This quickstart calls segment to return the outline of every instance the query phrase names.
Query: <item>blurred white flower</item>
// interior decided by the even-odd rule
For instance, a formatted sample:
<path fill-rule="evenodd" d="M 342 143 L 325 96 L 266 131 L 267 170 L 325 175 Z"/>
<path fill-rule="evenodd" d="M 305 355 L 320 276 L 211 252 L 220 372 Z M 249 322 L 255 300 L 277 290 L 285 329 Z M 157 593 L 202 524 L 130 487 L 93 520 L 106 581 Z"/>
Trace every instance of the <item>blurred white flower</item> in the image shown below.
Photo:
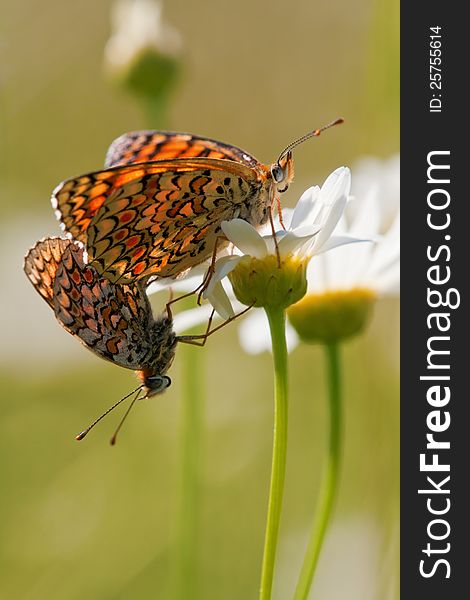
<path fill-rule="evenodd" d="M 354 175 L 353 196 L 336 230 L 339 233 L 346 232 L 353 235 L 365 235 L 376 240 L 376 244 L 361 244 L 353 248 L 335 250 L 335 252 L 324 256 L 309 265 L 309 292 L 316 293 L 335 290 L 347 290 L 360 287 L 370 289 L 378 295 L 396 295 L 399 291 L 400 223 L 399 164 L 399 157 L 395 156 L 385 162 L 374 159 L 363 159 Z"/>
<path fill-rule="evenodd" d="M 128 63 L 139 51 L 148 47 L 152 47 L 162 53 L 177 54 L 181 48 L 181 39 L 179 33 L 168 24 L 163 22 L 161 17 L 162 11 L 162 4 L 156 0 L 117 0 L 112 6 L 112 34 L 105 47 L 105 57 L 110 65 L 123 65 Z"/>
<path fill-rule="evenodd" d="M 162 4 L 156 0 L 116 0 L 112 7 L 112 34 L 105 47 L 105 66 L 110 75 L 124 87 L 141 95 L 152 97 L 157 97 L 167 93 L 173 86 L 179 74 L 179 57 L 182 45 L 181 38 L 177 30 L 162 20 Z"/>
<path fill-rule="evenodd" d="M 352 194 L 359 199 L 364 199 L 370 194 L 375 195 L 380 194 L 380 206 L 382 225 L 384 227 L 388 226 L 393 221 L 399 208 L 400 190 L 400 155 L 396 154 L 386 159 L 382 159 L 375 157 L 364 157 L 360 159 L 355 163 L 354 172 L 354 179 L 352 189 Z"/>

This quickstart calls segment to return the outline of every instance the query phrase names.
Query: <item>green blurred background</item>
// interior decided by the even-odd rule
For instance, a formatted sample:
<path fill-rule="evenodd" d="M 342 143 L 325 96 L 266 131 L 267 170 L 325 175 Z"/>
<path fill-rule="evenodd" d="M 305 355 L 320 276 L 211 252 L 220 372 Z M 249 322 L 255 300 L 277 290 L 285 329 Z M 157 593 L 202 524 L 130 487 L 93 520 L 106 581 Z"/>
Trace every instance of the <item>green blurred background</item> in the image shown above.
<path fill-rule="evenodd" d="M 80 445 L 73 436 L 135 384 L 131 372 L 97 359 L 61 328 L 22 273 L 22 256 L 38 238 L 59 232 L 49 201 L 50 191 L 64 178 L 101 167 L 109 141 L 123 132 L 149 126 L 136 99 L 112 86 L 103 75 L 103 48 L 109 36 L 111 2 L 42 0 L 4 3 L 0 34 L 1 222 L 1 391 L 0 598 L 24 600 L 123 599 L 172 598 L 172 572 L 179 486 L 179 445 L 181 414 L 181 366 L 177 358 L 171 372 L 173 386 L 164 395 L 138 405 L 114 449 L 107 443 L 120 415 L 111 415 Z M 334 168 L 368 155 L 387 157 L 398 150 L 398 3 L 390 0 L 237 2 L 170 0 L 164 5 L 164 16 L 183 38 L 182 75 L 168 114 L 172 129 L 207 135 L 239 146 L 269 164 L 289 142 L 311 129 L 341 115 L 347 123 L 296 150 L 296 180 L 284 203 L 292 206 L 305 187 L 323 180 Z M 248 356 L 239 348 L 236 324 L 215 335 L 201 352 L 207 381 L 201 462 L 199 535 L 195 600 L 236 600 L 257 598 L 270 466 L 272 427 L 272 372 L 270 355 Z M 367 334 L 345 345 L 345 440 L 343 472 L 336 510 L 311 598 L 372 600 L 398 598 L 398 303 L 394 300 L 380 301 Z M 300 565 L 318 486 L 325 442 L 326 404 L 322 349 L 302 346 L 292 352 L 288 467 L 274 599 L 290 598 Z"/>

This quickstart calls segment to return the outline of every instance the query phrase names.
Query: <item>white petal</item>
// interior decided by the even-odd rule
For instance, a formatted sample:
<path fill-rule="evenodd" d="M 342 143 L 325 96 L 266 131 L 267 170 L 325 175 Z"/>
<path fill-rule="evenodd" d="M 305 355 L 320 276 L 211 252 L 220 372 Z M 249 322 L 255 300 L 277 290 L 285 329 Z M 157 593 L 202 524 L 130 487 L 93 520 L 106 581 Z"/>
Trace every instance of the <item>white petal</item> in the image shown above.
<path fill-rule="evenodd" d="M 217 261 L 215 266 L 213 278 L 216 280 L 220 281 L 224 278 L 234 269 L 243 258 L 242 256 L 235 255 L 233 256 L 229 256 L 223 257 Z"/>
<path fill-rule="evenodd" d="M 189 292 L 197 289 L 201 284 L 203 280 L 203 275 L 194 275 L 181 279 L 162 278 L 152 282 L 146 290 L 147 294 L 150 295 L 161 291 L 170 289 L 176 292 Z"/>
<path fill-rule="evenodd" d="M 347 208 L 334 229 L 334 236 L 325 240 L 325 226 L 316 238 L 310 250 L 321 255 L 313 258 L 310 262 L 307 269 L 308 289 L 310 293 L 321 293 L 327 290 L 350 289 L 359 286 L 366 286 L 381 293 L 397 292 L 399 276 L 399 216 L 398 159 L 394 158 L 386 162 L 375 159 L 367 161 L 366 169 L 354 170 L 354 199 L 347 203 Z M 332 197 L 338 191 L 334 177 L 330 177 L 324 185 L 318 203 L 323 204 L 320 215 L 321 219 L 329 224 L 332 218 L 329 206 Z M 374 242 L 345 246 L 360 241 Z M 391 220 L 395 215 L 395 220 L 390 227 Z M 324 245 L 319 244 L 323 239 Z"/>
<path fill-rule="evenodd" d="M 313 249 L 315 253 L 319 252 L 330 236 L 338 223 L 344 211 L 349 193 L 351 177 L 349 169 L 344 166 L 331 174 L 328 178 L 321 190 L 319 201 L 324 205 L 324 211 L 322 215 L 322 228 L 316 239 Z"/>
<path fill-rule="evenodd" d="M 221 282 L 217 282 L 211 289 L 210 293 L 204 292 L 205 297 L 207 298 L 214 308 L 219 315 L 225 320 L 229 318 L 234 316 L 234 311 L 230 300 Z"/>
<path fill-rule="evenodd" d="M 262 237 L 254 227 L 242 219 L 234 219 L 230 221 L 223 221 L 221 227 L 224 233 L 230 241 L 234 244 L 245 254 L 261 259 L 265 257 L 267 253 L 266 245 Z"/>
<path fill-rule="evenodd" d="M 294 229 L 310 223 L 314 222 L 314 216 L 315 206 L 321 189 L 317 186 L 313 186 L 306 190 L 301 196 L 294 210 L 290 224 L 290 229 Z"/>
<path fill-rule="evenodd" d="M 370 190 L 363 199 L 354 201 L 357 208 L 357 213 L 350 226 L 349 232 L 356 235 L 361 236 L 365 234 L 371 235 L 380 233 L 381 221 L 381 216 L 382 212 L 380 208 L 380 199 L 378 186 L 372 186 Z"/>
<path fill-rule="evenodd" d="M 241 261 L 243 257 L 241 256 L 226 256 L 217 260 L 215 264 L 214 272 L 203 294 L 203 298 L 208 298 L 211 293 L 214 286 L 221 282 L 237 265 Z"/>
<path fill-rule="evenodd" d="M 359 244 L 352 246 L 338 248 L 326 256 L 333 258 L 333 254 L 337 262 L 342 261 L 344 266 L 342 274 L 342 280 L 344 287 L 348 289 L 362 285 L 367 279 L 367 274 L 372 256 L 377 244 L 372 243 L 367 243 Z"/>
<path fill-rule="evenodd" d="M 299 339 L 298 335 L 292 326 L 287 322 L 286 325 L 286 341 L 287 349 L 289 353 L 292 352 L 299 343 Z"/>
<path fill-rule="evenodd" d="M 338 222 L 334 230 L 335 235 L 339 235 L 348 234 L 349 232 L 349 228 L 347 219 L 344 210 L 343 213 L 338 221 Z M 348 202 L 347 200 L 345 211 L 346 209 L 347 211 Z"/>
<path fill-rule="evenodd" d="M 400 162 L 399 155 L 395 155 L 385 161 L 370 157 L 364 158 L 357 162 L 354 169 L 353 192 L 358 198 L 365 198 L 371 189 L 375 188 L 378 191 L 379 197 L 378 207 L 380 211 L 380 222 L 383 227 L 391 222 L 394 216 L 399 209 L 400 189 L 400 181 L 399 177 L 400 167 Z M 355 205 L 354 210 L 359 209 L 359 205 Z"/>
<path fill-rule="evenodd" d="M 282 207 L 282 219 L 284 226 L 287 230 L 291 230 L 291 224 L 294 212 L 294 209 L 287 207 Z M 268 219 L 268 221 L 261 229 L 263 236 L 267 234 L 272 234 L 272 229 L 271 224 Z M 280 222 L 279 216 L 277 213 L 273 219 L 275 231 L 284 230 Z"/>
<path fill-rule="evenodd" d="M 331 236 L 325 244 L 321 248 L 318 254 L 322 254 L 334 248 L 348 244 L 364 242 L 373 243 L 373 240 L 362 239 L 347 235 L 341 236 Z"/>
<path fill-rule="evenodd" d="M 374 253 L 373 259 L 370 266 L 372 272 L 377 273 L 388 267 L 389 264 L 399 261 L 400 253 L 400 216 L 398 213 L 393 224 L 383 237 L 381 242 Z"/>
<path fill-rule="evenodd" d="M 263 310 L 259 309 L 253 309 L 242 322 L 239 327 L 239 340 L 242 347 L 248 354 L 257 354 L 269 350 L 271 344 L 268 325 L 266 316 Z"/>
<path fill-rule="evenodd" d="M 329 175 L 322 186 L 319 195 L 319 199 L 322 204 L 328 206 L 334 203 L 338 197 L 345 195 L 347 198 L 350 194 L 351 180 L 351 173 L 349 168 L 343 166 L 338 168 Z"/>
<path fill-rule="evenodd" d="M 180 313 L 173 315 L 173 321 L 175 332 L 179 335 L 186 333 L 190 329 L 198 325 L 207 323 L 213 308 L 210 304 L 203 304 L 205 305 L 192 309 L 183 311 Z"/>
<path fill-rule="evenodd" d="M 308 293 L 319 293 L 327 288 L 325 262 L 325 256 L 315 256 L 309 263 L 307 269 L 307 277 Z"/>
<path fill-rule="evenodd" d="M 258 354 L 263 352 L 272 350 L 272 345 L 267 317 L 264 311 L 260 309 L 252 309 L 248 315 L 239 326 L 239 336 L 240 344 L 245 351 L 250 354 Z M 286 325 L 286 340 L 289 353 L 298 345 L 298 337 L 295 331 L 288 322 Z"/>
<path fill-rule="evenodd" d="M 309 239 L 313 239 L 320 229 L 317 225 L 309 225 L 311 226 L 299 228 L 294 231 L 288 231 L 278 242 L 279 251 L 282 257 L 286 257 L 302 247 Z"/>
<path fill-rule="evenodd" d="M 398 295 L 400 288 L 400 266 L 398 260 L 395 264 L 391 265 L 389 269 L 380 273 L 374 280 L 375 288 L 380 292 L 385 295 Z"/>
<path fill-rule="evenodd" d="M 381 255 L 379 260 L 376 260 L 375 253 L 373 253 L 373 256 L 370 262 L 369 268 L 367 274 L 368 278 L 376 279 L 380 277 L 382 273 L 385 273 L 391 269 L 395 267 L 395 265 L 399 265 L 400 253 L 399 247 L 397 246 L 394 253 L 390 252 L 391 253 Z"/>

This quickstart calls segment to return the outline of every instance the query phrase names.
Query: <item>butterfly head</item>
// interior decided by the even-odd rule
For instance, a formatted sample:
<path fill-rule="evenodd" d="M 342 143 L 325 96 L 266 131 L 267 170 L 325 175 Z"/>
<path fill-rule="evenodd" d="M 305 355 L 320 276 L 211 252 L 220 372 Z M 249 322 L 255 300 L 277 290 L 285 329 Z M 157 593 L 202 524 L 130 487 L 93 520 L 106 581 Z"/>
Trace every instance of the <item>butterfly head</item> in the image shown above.
<path fill-rule="evenodd" d="M 172 363 L 174 358 L 177 339 L 173 330 L 173 321 L 164 314 L 162 314 L 155 319 L 152 327 L 151 334 L 153 342 L 152 355 L 147 366 L 141 370 L 135 372 L 143 383 L 144 398 L 148 398 L 161 393 L 167 389 L 171 384 L 171 379 L 165 375 Z"/>
<path fill-rule="evenodd" d="M 144 378 L 144 382 L 145 397 L 148 398 L 161 393 L 165 390 L 171 385 L 171 380 L 169 376 L 163 375 L 151 375 Z"/>
<path fill-rule="evenodd" d="M 343 123 L 343 119 L 340 118 L 318 129 L 311 131 L 288 145 L 280 155 L 278 159 L 271 167 L 271 175 L 278 192 L 285 192 L 288 188 L 294 177 L 294 168 L 293 164 L 292 151 L 296 146 L 313 137 L 318 137 L 321 133 L 323 131 L 335 125 Z"/>
<path fill-rule="evenodd" d="M 280 156 L 277 162 L 272 165 L 270 170 L 273 181 L 279 193 L 285 192 L 288 188 L 294 177 L 294 167 L 293 163 L 292 152 L 288 151 L 288 152 Z"/>

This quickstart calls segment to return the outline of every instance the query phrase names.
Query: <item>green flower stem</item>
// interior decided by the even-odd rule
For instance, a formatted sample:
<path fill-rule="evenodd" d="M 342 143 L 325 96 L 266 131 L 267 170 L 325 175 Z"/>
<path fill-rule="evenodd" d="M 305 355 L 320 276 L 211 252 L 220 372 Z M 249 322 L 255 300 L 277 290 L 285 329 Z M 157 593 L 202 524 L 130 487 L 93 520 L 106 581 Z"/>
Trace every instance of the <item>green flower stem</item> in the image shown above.
<path fill-rule="evenodd" d="M 296 590 L 294 600 L 307 600 L 310 588 L 312 583 L 326 531 L 329 522 L 338 485 L 341 453 L 341 424 L 342 420 L 340 380 L 340 365 L 339 348 L 337 344 L 332 343 L 325 346 L 328 367 L 329 389 L 329 403 L 330 423 L 329 448 L 319 498 L 308 545 Z"/>
<path fill-rule="evenodd" d="M 185 344 L 180 344 L 179 350 L 179 359 L 182 370 L 182 383 L 183 387 L 181 415 L 180 452 L 181 462 L 179 471 L 181 475 L 178 508 L 177 534 L 175 564 L 175 586 L 176 590 L 175 599 L 184 600 L 197 597 L 198 522 L 200 509 L 200 472 L 204 402 L 204 364 L 203 349 Z"/>
<path fill-rule="evenodd" d="M 169 105 L 166 97 L 145 97 L 142 102 L 144 115 L 145 114 L 149 129 L 168 129 L 168 113 Z"/>
<path fill-rule="evenodd" d="M 287 408 L 288 393 L 287 378 L 287 349 L 285 335 L 285 311 L 281 308 L 266 307 L 266 311 L 271 332 L 274 368 L 275 399 L 273 448 L 271 477 L 263 559 L 259 600 L 270 600 L 271 597 L 277 545 L 284 487 L 286 460 L 288 419 Z"/>

